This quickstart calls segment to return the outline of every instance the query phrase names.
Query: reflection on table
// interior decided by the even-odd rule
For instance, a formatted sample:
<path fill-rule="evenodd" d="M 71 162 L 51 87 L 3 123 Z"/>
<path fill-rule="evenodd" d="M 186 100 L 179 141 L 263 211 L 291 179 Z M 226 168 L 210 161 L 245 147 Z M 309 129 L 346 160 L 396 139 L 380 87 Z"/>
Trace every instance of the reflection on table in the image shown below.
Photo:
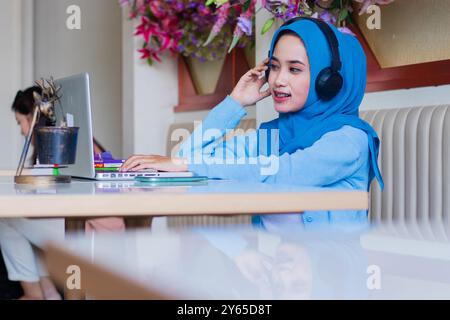
<path fill-rule="evenodd" d="M 185 232 L 153 234 L 149 232 L 137 232 L 120 235 L 97 235 L 73 237 L 64 243 L 49 245 L 47 251 L 48 262 L 51 273 L 60 284 L 64 284 L 68 276 L 65 271 L 68 265 L 80 266 L 82 288 L 92 298 L 132 299 L 171 298 L 194 299 L 352 299 L 433 298 L 450 299 L 450 228 L 445 226 L 391 225 L 370 226 L 359 225 L 326 225 L 310 229 L 303 226 L 285 228 L 276 233 L 246 228 L 208 229 L 194 229 Z M 440 230 L 440 236 L 431 237 L 426 230 Z"/>

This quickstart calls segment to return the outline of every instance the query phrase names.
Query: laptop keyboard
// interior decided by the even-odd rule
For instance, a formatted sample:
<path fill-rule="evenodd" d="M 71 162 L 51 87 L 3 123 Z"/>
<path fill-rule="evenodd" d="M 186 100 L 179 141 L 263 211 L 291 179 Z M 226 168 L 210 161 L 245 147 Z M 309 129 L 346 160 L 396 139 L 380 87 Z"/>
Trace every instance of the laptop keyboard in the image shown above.
<path fill-rule="evenodd" d="M 118 179 L 116 180 L 124 179 L 128 179 L 132 180 L 136 177 L 154 177 L 156 172 L 158 171 L 153 171 L 151 172 L 144 172 L 138 173 L 140 172 L 136 172 L 130 173 L 132 172 L 112 173 L 98 173 L 97 172 L 96 177 L 100 179 Z"/>

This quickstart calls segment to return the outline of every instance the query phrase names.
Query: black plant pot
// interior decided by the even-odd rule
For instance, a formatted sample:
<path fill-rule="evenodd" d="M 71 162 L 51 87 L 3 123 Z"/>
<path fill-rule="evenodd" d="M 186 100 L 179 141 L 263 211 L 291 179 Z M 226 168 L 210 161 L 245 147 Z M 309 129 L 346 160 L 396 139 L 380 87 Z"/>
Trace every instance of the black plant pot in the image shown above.
<path fill-rule="evenodd" d="M 68 165 L 75 164 L 78 135 L 79 127 L 39 127 L 35 129 L 36 135 L 36 139 L 38 150 L 38 158 L 40 164 L 47 164 Z"/>

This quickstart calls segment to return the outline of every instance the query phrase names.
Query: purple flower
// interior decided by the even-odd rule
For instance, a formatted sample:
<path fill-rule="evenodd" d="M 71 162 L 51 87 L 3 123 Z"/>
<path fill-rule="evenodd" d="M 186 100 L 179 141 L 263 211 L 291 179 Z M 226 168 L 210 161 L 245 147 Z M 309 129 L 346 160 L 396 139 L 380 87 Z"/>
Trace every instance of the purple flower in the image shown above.
<path fill-rule="evenodd" d="M 191 42 L 196 46 L 198 46 L 198 42 L 199 42 L 197 38 L 192 34 L 191 33 L 190 38 Z"/>
<path fill-rule="evenodd" d="M 246 35 L 251 36 L 252 34 L 252 22 L 250 19 L 243 17 L 239 17 L 238 20 L 238 26 Z"/>
<path fill-rule="evenodd" d="M 336 17 L 329 12 L 328 11 L 324 11 L 320 14 L 319 18 L 324 21 L 329 23 L 334 24 L 336 23 Z"/>
<path fill-rule="evenodd" d="M 355 35 L 349 28 L 345 27 L 342 27 L 338 28 L 339 31 L 345 34 L 349 34 L 350 35 L 355 36 Z"/>
<path fill-rule="evenodd" d="M 177 2 L 176 6 L 176 10 L 179 12 L 182 12 L 180 11 L 184 10 L 185 6 L 184 5 L 182 2 Z"/>

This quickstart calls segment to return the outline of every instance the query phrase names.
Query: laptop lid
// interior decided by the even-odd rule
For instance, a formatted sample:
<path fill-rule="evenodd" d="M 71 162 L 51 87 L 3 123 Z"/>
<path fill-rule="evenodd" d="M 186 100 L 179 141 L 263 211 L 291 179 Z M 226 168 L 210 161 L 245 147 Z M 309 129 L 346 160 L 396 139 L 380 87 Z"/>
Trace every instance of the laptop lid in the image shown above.
<path fill-rule="evenodd" d="M 86 73 L 55 80 L 56 85 L 61 86 L 60 97 L 61 95 L 60 106 L 56 106 L 57 123 L 59 124 L 65 114 L 69 126 L 79 127 L 78 141 L 77 145 L 76 160 L 75 165 L 70 165 L 66 168 L 61 168 L 59 172 L 63 175 L 69 175 L 74 177 L 87 178 L 91 179 L 95 178 L 93 146 L 92 116 L 89 75 Z"/>

